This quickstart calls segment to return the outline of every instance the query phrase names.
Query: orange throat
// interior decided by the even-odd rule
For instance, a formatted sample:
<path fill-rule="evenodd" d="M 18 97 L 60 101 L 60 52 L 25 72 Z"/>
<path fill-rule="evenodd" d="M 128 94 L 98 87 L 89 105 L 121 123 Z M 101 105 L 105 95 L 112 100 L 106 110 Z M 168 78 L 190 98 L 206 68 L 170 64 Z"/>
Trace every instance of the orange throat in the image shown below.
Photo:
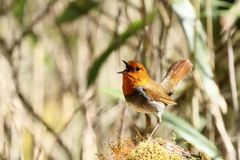
<path fill-rule="evenodd" d="M 135 76 L 134 74 L 128 73 L 127 74 L 123 74 L 123 85 L 122 87 L 124 95 L 129 95 L 133 94 L 135 90 L 137 87 L 146 85 L 150 80 L 151 79 L 147 76 L 142 77 L 144 76 Z"/>

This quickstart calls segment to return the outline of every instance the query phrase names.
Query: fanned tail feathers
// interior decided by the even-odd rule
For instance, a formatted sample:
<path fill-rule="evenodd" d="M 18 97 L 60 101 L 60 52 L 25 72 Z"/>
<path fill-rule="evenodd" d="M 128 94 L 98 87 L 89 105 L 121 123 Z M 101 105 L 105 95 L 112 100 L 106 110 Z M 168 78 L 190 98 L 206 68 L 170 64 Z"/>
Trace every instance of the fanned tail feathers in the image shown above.
<path fill-rule="evenodd" d="M 181 59 L 172 64 L 162 82 L 161 83 L 162 86 L 168 90 L 170 94 L 173 94 L 175 91 L 179 82 L 183 80 L 186 75 L 191 71 L 193 66 L 191 62 L 187 59 Z"/>

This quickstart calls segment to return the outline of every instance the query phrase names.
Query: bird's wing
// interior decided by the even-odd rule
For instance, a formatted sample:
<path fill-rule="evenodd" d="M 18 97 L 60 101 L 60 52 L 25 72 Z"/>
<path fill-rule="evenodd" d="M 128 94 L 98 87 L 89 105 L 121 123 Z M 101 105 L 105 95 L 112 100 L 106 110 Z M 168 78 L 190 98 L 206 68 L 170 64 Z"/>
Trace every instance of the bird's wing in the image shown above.
<path fill-rule="evenodd" d="M 169 95 L 169 93 L 164 87 L 152 80 L 150 80 L 150 81 L 147 85 L 143 86 L 142 85 L 143 94 L 144 92 L 146 96 L 150 99 L 155 101 L 160 102 L 167 104 L 177 104 L 177 103 L 173 101 Z"/>
<path fill-rule="evenodd" d="M 171 65 L 166 75 L 163 80 L 162 79 L 161 85 L 169 91 L 170 95 L 174 93 L 180 81 L 182 81 L 186 75 L 190 72 L 193 66 L 191 62 L 189 60 L 185 59 L 180 59 Z"/>

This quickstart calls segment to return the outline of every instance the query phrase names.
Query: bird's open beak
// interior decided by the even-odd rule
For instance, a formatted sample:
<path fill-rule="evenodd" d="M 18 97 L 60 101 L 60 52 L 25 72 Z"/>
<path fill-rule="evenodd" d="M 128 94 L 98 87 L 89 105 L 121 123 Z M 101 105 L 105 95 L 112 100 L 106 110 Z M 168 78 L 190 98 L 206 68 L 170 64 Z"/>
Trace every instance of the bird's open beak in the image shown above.
<path fill-rule="evenodd" d="M 127 71 L 127 69 L 129 66 L 127 62 L 123 60 L 122 60 L 125 64 L 126 65 L 126 69 L 124 71 L 116 72 L 119 74 L 129 73 L 131 71 Z"/>

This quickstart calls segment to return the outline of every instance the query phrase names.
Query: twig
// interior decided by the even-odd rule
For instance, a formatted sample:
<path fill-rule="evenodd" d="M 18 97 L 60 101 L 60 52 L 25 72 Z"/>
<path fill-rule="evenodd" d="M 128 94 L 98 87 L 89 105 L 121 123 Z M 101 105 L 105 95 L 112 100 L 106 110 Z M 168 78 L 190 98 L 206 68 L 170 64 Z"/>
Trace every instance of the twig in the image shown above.
<path fill-rule="evenodd" d="M 227 133 L 226 129 L 224 125 L 224 121 L 220 110 L 219 106 L 218 106 L 214 104 L 213 104 L 211 108 L 212 113 L 215 119 L 216 128 L 217 127 L 219 132 L 226 147 L 227 153 L 227 157 L 231 160 L 236 160 L 235 156 L 236 154 L 234 147 Z"/>
<path fill-rule="evenodd" d="M 2 0 L 1 2 L 0 0 L 0 7 L 1 5 L 0 10 L 0 17 L 5 15 L 7 12 L 11 10 L 14 5 L 17 1 L 15 1 L 13 0 L 9 5 L 5 6 L 2 5 L 4 5 Z"/>
<path fill-rule="evenodd" d="M 223 93 L 222 95 L 225 99 L 229 99 L 232 98 L 232 93 L 228 92 L 227 93 Z M 237 91 L 237 96 L 240 97 L 240 90 Z"/>
<path fill-rule="evenodd" d="M 54 148 L 54 147 L 60 138 L 59 139 L 60 136 L 70 123 L 78 112 L 79 111 L 85 106 L 83 105 L 82 105 L 77 108 L 75 110 L 71 116 L 67 121 L 58 132 L 55 137 L 56 138 L 51 149 L 50 150 L 49 155 L 45 156 L 48 157 L 45 159 L 48 159 L 49 158 L 51 153 Z"/>
<path fill-rule="evenodd" d="M 23 38 L 30 33 L 31 33 L 32 30 L 35 25 L 46 16 L 50 9 L 57 0 L 52 0 L 54 1 L 49 2 L 47 6 L 42 13 L 37 16 L 27 28 L 18 39 L 14 41 L 11 47 L 11 48 L 8 49 L 8 53 L 10 57 L 11 56 L 15 47 L 19 46 L 21 43 Z"/>
<path fill-rule="evenodd" d="M 206 6 L 207 18 L 206 16 L 207 20 L 207 35 L 208 39 L 207 37 L 207 42 L 210 53 L 213 53 L 213 35 L 212 30 L 213 32 L 212 16 L 212 9 L 211 2 L 210 0 L 206 0 Z"/>
<path fill-rule="evenodd" d="M 229 33 L 227 42 L 228 46 L 228 59 L 229 71 L 230 85 L 232 94 L 232 98 L 234 110 L 236 132 L 237 142 L 237 151 L 238 159 L 240 159 L 240 126 L 239 109 L 238 98 L 236 82 L 235 70 L 234 63 L 234 55 L 232 46 L 232 42 L 231 38 L 232 33 L 234 33 L 234 30 L 230 30 Z"/>
<path fill-rule="evenodd" d="M 26 108 L 28 112 L 35 118 L 46 127 L 46 129 L 58 140 L 56 140 L 61 147 L 63 148 L 67 155 L 69 159 L 72 159 L 72 156 L 70 152 L 66 146 L 58 136 L 59 135 L 55 133 L 55 132 L 43 119 L 33 111 L 33 107 L 29 104 L 20 92 L 17 93 L 25 108 L 25 110 Z"/>

